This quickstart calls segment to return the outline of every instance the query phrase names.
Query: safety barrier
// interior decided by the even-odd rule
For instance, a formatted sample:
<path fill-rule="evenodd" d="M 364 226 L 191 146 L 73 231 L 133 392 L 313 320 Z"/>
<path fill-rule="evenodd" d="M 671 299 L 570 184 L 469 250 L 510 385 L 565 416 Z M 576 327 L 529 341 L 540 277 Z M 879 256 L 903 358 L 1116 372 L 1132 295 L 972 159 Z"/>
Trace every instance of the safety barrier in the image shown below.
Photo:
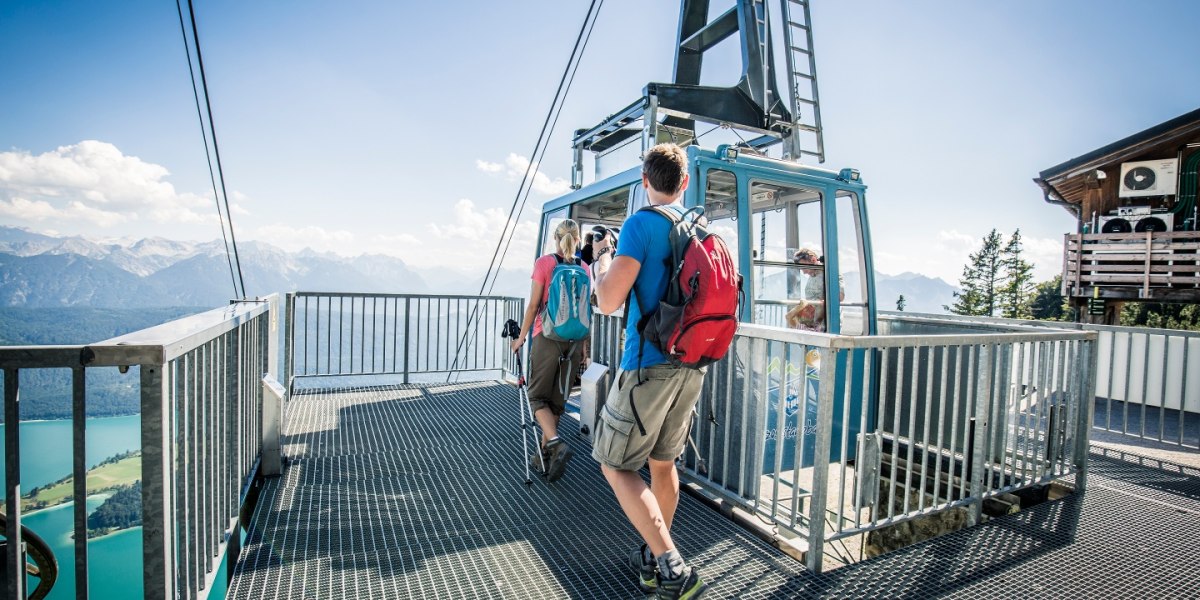
<path fill-rule="evenodd" d="M 24 559 L 20 551 L 19 383 L 22 370 L 68 368 L 72 370 L 73 501 L 77 508 L 86 505 L 86 369 L 117 367 L 124 373 L 136 367 L 141 401 L 143 590 L 145 598 L 196 598 L 225 589 L 217 574 L 228 551 L 236 554 L 239 541 L 239 515 L 248 493 L 262 443 L 262 378 L 275 365 L 278 297 L 242 302 L 87 346 L 0 347 L 0 368 L 4 368 L 5 394 L 7 550 L 8 598 L 24 598 Z M 87 597 L 88 567 L 86 512 L 74 510 L 74 566 L 76 597 Z"/>
<path fill-rule="evenodd" d="M 285 384 L 295 378 L 358 375 L 395 375 L 408 384 L 414 375 L 515 374 L 512 353 L 500 333 L 507 318 L 521 321 L 525 303 L 521 298 L 471 296 L 297 292 L 287 295 L 287 317 L 285 347 Z"/>
<path fill-rule="evenodd" d="M 970 525 L 979 521 L 984 500 L 1075 473 L 1077 486 L 1086 486 L 1086 459 L 1095 375 L 1096 333 L 1009 327 L 1005 332 L 863 336 L 841 336 L 742 324 L 729 354 L 708 370 L 685 463 L 687 478 L 718 497 L 755 514 L 807 541 L 807 566 L 820 571 L 826 543 L 961 506 Z M 620 353 L 593 352 L 594 361 L 615 361 Z"/>
<path fill-rule="evenodd" d="M 1200 375 L 1200 332 L 1045 321 L 947 315 L 925 315 L 891 312 L 881 313 L 880 320 L 940 323 L 947 327 L 1006 328 L 1045 327 L 1097 332 L 1096 400 L 1094 428 L 1141 440 L 1200 450 Z"/>

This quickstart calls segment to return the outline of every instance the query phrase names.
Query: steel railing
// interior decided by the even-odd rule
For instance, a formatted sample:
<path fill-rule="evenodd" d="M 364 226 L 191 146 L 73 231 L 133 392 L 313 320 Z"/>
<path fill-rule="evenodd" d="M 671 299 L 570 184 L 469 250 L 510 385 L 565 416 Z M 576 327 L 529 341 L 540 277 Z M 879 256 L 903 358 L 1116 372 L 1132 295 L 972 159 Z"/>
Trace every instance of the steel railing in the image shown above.
<path fill-rule="evenodd" d="M 1075 473 L 1078 486 L 1086 485 L 1086 458 L 1095 379 L 1096 333 L 1026 329 L 999 333 L 840 336 L 742 324 L 726 358 L 709 367 L 685 464 L 686 477 L 717 497 L 730 502 L 807 541 L 807 566 L 820 571 L 826 543 L 945 510 L 963 506 L 971 523 L 978 523 L 984 500 Z M 594 344 L 593 359 L 612 366 L 619 357 L 619 349 Z"/>
<path fill-rule="evenodd" d="M 500 333 L 507 318 L 521 321 L 525 302 L 519 298 L 470 296 L 296 292 L 287 295 L 287 315 L 285 347 L 285 385 L 295 378 L 355 375 L 396 375 L 406 384 L 415 375 L 478 373 L 515 374 L 513 355 Z"/>
<path fill-rule="evenodd" d="M 1044 327 L 1096 332 L 1097 336 L 1096 407 L 1094 428 L 1132 438 L 1200 450 L 1200 332 L 1138 327 L 1112 326 L 1051 321 L 1024 320 L 950 315 L 922 315 L 892 312 L 881 313 L 880 320 L 939 323 L 946 327 L 956 326 L 985 328 Z"/>
<path fill-rule="evenodd" d="M 73 373 L 73 501 L 77 507 L 85 507 L 86 369 L 104 367 L 137 368 L 141 401 L 143 594 L 147 598 L 191 598 L 204 596 L 216 585 L 216 576 L 227 551 L 237 552 L 239 515 L 253 476 L 262 441 L 262 379 L 274 366 L 278 297 L 241 302 L 88 346 L 0 347 L 0 364 L 5 376 L 6 489 L 8 555 L 4 558 L 10 587 L 6 597 L 23 598 L 24 566 L 20 551 L 19 377 L 23 369 L 70 368 Z M 76 508 L 74 524 L 76 598 L 88 597 L 87 512 Z"/>

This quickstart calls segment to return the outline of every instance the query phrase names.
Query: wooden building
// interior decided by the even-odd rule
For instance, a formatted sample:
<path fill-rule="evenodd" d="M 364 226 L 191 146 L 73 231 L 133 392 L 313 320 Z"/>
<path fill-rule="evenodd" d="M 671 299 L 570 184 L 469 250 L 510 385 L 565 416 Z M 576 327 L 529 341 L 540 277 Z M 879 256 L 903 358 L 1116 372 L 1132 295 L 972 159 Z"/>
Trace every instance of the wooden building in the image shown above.
<path fill-rule="evenodd" d="M 1043 189 L 1046 202 L 1061 206 L 1077 218 L 1076 232 L 1064 235 L 1063 293 L 1089 322 L 1115 323 L 1121 304 L 1130 301 L 1200 303 L 1200 232 L 1197 226 L 1198 170 L 1200 166 L 1200 108 L 1043 171 L 1033 180 Z"/>

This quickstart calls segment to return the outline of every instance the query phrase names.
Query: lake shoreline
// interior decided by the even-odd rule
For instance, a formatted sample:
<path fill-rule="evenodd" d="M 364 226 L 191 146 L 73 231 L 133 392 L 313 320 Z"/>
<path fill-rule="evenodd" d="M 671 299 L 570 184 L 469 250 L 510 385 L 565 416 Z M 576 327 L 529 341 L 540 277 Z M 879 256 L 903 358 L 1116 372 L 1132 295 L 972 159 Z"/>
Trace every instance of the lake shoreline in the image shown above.
<path fill-rule="evenodd" d="M 95 416 L 90 416 L 86 417 L 87 422 L 88 421 L 123 418 L 127 418 L 133 416 L 140 416 L 140 411 L 135 413 Z M 23 419 L 18 422 L 21 424 L 44 423 L 56 423 L 66 421 L 72 421 L 71 416 L 58 419 Z M 0 423 L 4 422 L 1 418 Z"/>

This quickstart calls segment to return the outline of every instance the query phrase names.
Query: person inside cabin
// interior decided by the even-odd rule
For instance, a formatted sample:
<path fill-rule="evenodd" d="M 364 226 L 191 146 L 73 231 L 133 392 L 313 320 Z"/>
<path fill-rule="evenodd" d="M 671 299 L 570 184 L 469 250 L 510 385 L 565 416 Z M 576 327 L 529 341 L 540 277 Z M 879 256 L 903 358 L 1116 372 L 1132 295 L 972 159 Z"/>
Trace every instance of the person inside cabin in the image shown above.
<path fill-rule="evenodd" d="M 641 590 L 661 598 L 698 598 L 707 587 L 694 568 L 689 568 L 673 540 L 671 528 L 678 502 L 679 478 L 674 461 L 683 453 L 690 429 L 693 409 L 701 392 L 705 369 L 674 366 L 654 344 L 643 344 L 638 326 L 643 307 L 657 308 L 668 290 L 671 249 L 668 237 L 672 222 L 653 212 L 637 211 L 624 220 L 619 241 L 611 231 L 594 242 L 594 274 L 598 310 L 609 315 L 627 302 L 625 340 L 620 367 L 595 427 L 592 456 L 597 460 L 624 513 L 645 543 L 631 550 L 628 561 Z M 649 204 L 684 214 L 681 201 L 688 184 L 688 158 L 683 148 L 668 142 L 651 148 L 644 156 L 642 182 Z M 651 484 L 647 485 L 638 470 L 648 464 Z"/>
<path fill-rule="evenodd" d="M 799 270 L 807 279 L 803 287 L 803 293 L 797 304 L 788 311 L 785 317 L 788 327 L 819 332 L 825 331 L 825 292 L 823 259 L 811 248 L 800 248 L 794 253 L 793 263 L 800 266 Z M 845 299 L 841 284 L 842 279 L 839 275 L 839 299 Z"/>
<path fill-rule="evenodd" d="M 534 263 L 529 301 L 524 314 L 519 336 L 511 342 L 511 350 L 518 353 L 532 327 L 533 332 L 530 352 L 527 394 L 531 409 L 542 433 L 541 446 L 530 458 L 530 466 L 545 475 L 547 481 L 553 482 L 561 478 L 572 455 L 572 451 L 558 435 L 557 426 L 566 406 L 566 399 L 584 351 L 584 343 L 550 339 L 545 336 L 542 312 L 549 298 L 550 281 L 556 267 L 564 263 L 578 264 L 577 251 L 580 244 L 580 231 L 576 221 L 564 218 L 553 231 L 557 251 L 540 256 Z"/>

